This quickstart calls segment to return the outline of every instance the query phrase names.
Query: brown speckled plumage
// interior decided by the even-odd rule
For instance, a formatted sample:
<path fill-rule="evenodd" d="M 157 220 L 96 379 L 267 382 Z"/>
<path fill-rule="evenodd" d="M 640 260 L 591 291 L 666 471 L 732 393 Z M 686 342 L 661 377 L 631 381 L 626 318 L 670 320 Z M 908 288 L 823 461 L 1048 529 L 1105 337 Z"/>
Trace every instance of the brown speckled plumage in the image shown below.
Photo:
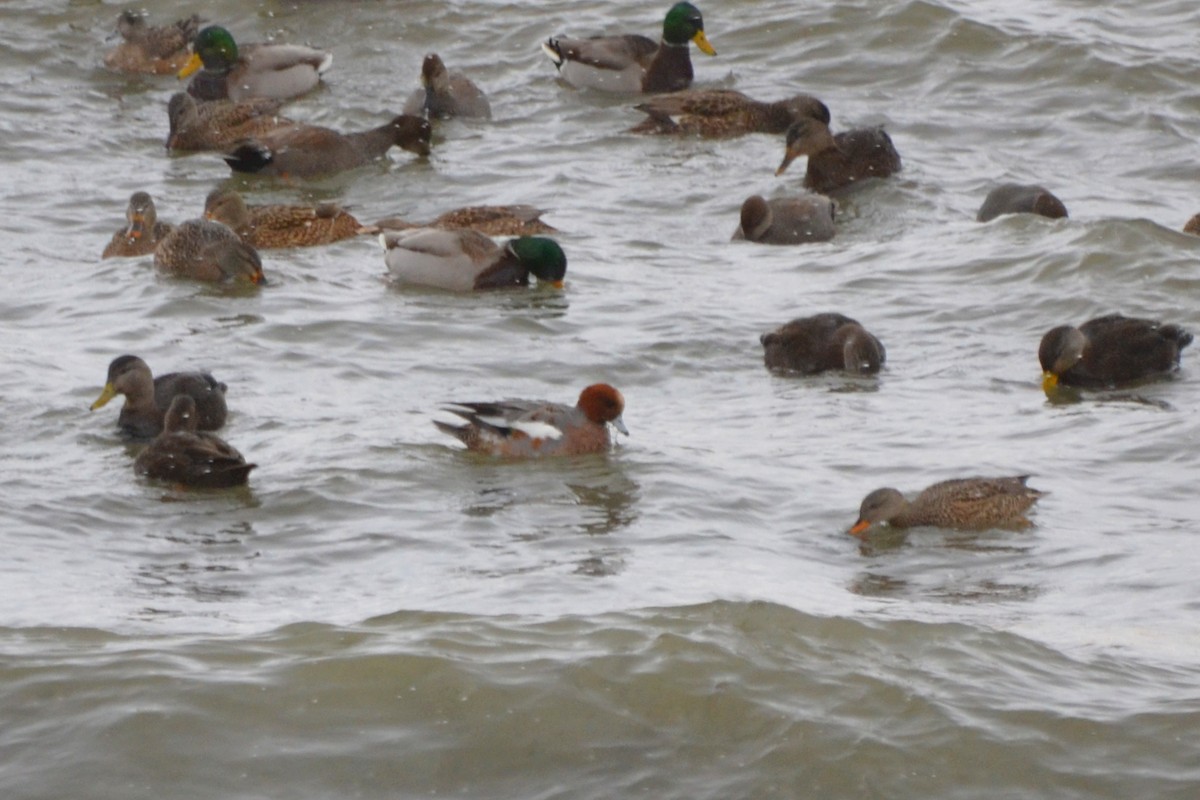
<path fill-rule="evenodd" d="M 910 502 L 897 489 L 887 488 L 872 491 L 862 502 L 858 519 L 850 531 L 854 535 L 862 535 L 874 524 L 885 522 L 896 528 L 926 526 L 970 530 L 983 530 L 993 528 L 1024 528 L 1031 524 L 1024 514 L 1044 493 L 1026 486 L 1029 475 L 996 478 L 976 477 L 948 480 L 931 485 Z"/>

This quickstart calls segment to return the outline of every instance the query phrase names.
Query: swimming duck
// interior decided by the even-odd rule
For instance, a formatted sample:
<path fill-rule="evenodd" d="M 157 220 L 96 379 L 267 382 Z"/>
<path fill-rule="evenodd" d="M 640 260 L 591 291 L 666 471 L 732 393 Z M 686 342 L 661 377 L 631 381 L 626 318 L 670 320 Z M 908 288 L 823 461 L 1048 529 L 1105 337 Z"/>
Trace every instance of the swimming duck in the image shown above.
<path fill-rule="evenodd" d="M 1181 351 L 1193 340 L 1192 334 L 1177 325 L 1164 323 L 1154 320 L 1124 317 L 1118 313 L 1093 319 L 1076 328 L 1068 325 L 1057 326 L 1044 334 L 1039 347 L 1038 357 L 1044 373 L 1043 386 L 1048 392 L 1059 384 L 1087 388 L 1113 387 L 1168 374 L 1179 368 Z"/>
<path fill-rule="evenodd" d="M 1020 213 L 1033 213 L 1049 218 L 1064 218 L 1068 216 L 1067 209 L 1060 199 L 1042 186 L 1007 183 L 996 187 L 989 192 L 977 214 L 977 221 L 986 222 L 1002 215 Z"/>
<path fill-rule="evenodd" d="M 409 98 L 402 113 L 413 115 L 423 115 L 432 118 L 468 117 L 491 118 L 490 105 L 486 97 L 476 84 L 460 72 L 449 72 L 442 60 L 436 53 L 425 55 L 422 66 L 421 85 Z"/>
<path fill-rule="evenodd" d="M 705 36 L 701 12 L 692 3 L 680 2 L 671 7 L 664 18 L 662 40 L 657 44 L 650 38 L 636 34 L 575 39 L 562 37 L 551 38 L 541 46 L 554 63 L 563 79 L 574 86 L 629 93 L 651 93 L 675 91 L 687 88 L 694 78 L 688 43 L 693 41 L 701 51 L 713 57 L 717 54 Z"/>
<path fill-rule="evenodd" d="M 567 265 L 566 255 L 555 241 L 546 237 L 524 236 L 511 239 L 501 246 L 485 235 L 469 229 L 445 230 L 422 228 L 409 231 L 385 232 L 378 237 L 385 251 L 385 261 L 393 278 L 403 282 L 454 291 L 465 291 L 528 286 L 530 274 L 557 288 L 562 287 Z"/>
<path fill-rule="evenodd" d="M 889 136 L 881 127 L 849 130 L 832 135 L 826 123 L 814 118 L 806 118 L 792 124 L 787 131 L 785 155 L 775 174 L 781 175 L 796 157 L 807 154 L 808 160 L 804 186 L 812 191 L 827 194 L 872 177 L 884 178 L 901 169 L 901 159 Z"/>
<path fill-rule="evenodd" d="M 829 125 L 830 113 L 826 105 L 812 95 L 800 94 L 776 102 L 760 102 L 734 90 L 697 90 L 693 89 L 654 97 L 634 107 L 648 115 L 647 119 L 630 129 L 634 133 L 669 135 L 693 135 L 708 138 L 727 138 L 753 133 L 784 134 L 791 124 L 808 116 Z"/>
<path fill-rule="evenodd" d="M 943 481 L 929 486 L 910 502 L 897 490 L 892 488 L 877 489 L 866 496 L 862 502 L 858 519 L 848 532 L 862 537 L 873 524 L 886 523 L 895 528 L 926 526 L 966 530 L 984 530 L 994 528 L 1025 528 L 1032 524 L 1025 516 L 1025 512 L 1045 493 L 1026 486 L 1029 475 L 995 478 L 975 477 Z"/>
<path fill-rule="evenodd" d="M 354 217 L 335 204 L 322 204 L 315 207 L 277 204 L 248 206 L 238 192 L 228 189 L 216 189 L 206 197 L 204 217 L 219 222 L 234 230 L 247 244 L 262 249 L 321 245 L 338 241 L 358 235 L 364 229 Z"/>
<path fill-rule="evenodd" d="M 127 225 L 116 232 L 102 253 L 102 258 L 135 256 L 144 255 L 154 252 L 160 241 L 174 229 L 172 225 L 157 220 L 155 204 L 148 193 L 139 191 L 131 195 L 126 212 Z"/>
<path fill-rule="evenodd" d="M 375 223 L 376 228 L 392 230 L 407 230 L 415 228 L 457 229 L 463 228 L 471 229 L 490 236 L 522 236 L 557 232 L 555 228 L 543 222 L 540 218 L 544 211 L 529 205 L 485 206 L 464 207 L 443 213 L 433 220 L 425 223 L 411 223 L 397 216 L 382 219 Z"/>
<path fill-rule="evenodd" d="M 238 451 L 216 435 L 198 430 L 196 403 L 189 395 L 178 395 L 171 403 L 165 415 L 163 431 L 140 452 L 134 462 L 135 473 L 150 478 L 197 488 L 226 488 L 246 484 L 249 472 L 257 466 L 247 462 Z"/>
<path fill-rule="evenodd" d="M 117 32 L 124 40 L 104 55 L 104 64 L 110 69 L 123 72 L 149 74 L 169 74 L 178 70 L 185 64 L 189 56 L 189 45 L 196 35 L 200 20 L 196 14 L 166 26 L 149 26 L 142 15 L 132 10 L 125 10 L 118 16 Z"/>
<path fill-rule="evenodd" d="M 831 240 L 835 234 L 834 220 L 835 203 L 825 195 L 810 194 L 802 196 L 775 198 L 768 201 L 758 194 L 745 199 L 740 212 L 740 223 L 733 235 L 732 240 L 747 240 L 764 244 L 789 245 Z"/>
<path fill-rule="evenodd" d="M 514 400 L 495 402 L 454 402 L 445 406 L 445 410 L 467 420 L 466 425 L 454 425 L 438 421 L 434 422 L 438 429 L 462 441 L 469 450 L 504 457 L 529 457 L 575 455 L 607 451 L 611 445 L 609 424 L 627 436 L 628 431 L 623 422 L 624 398 L 618 390 L 607 384 L 593 384 L 583 390 L 575 406 L 540 401 Z"/>
<path fill-rule="evenodd" d="M 1194 235 L 1200 235 L 1200 214 L 1197 214 L 1190 218 L 1183 228 L 1183 232 Z"/>
<path fill-rule="evenodd" d="M 806 374 L 814 374 L 827 370 L 844 370 L 851 373 L 869 374 L 878 372 L 886 359 L 886 350 L 878 338 L 867 332 L 857 321 L 838 313 L 830 312 L 792 320 L 774 331 L 761 335 L 760 341 L 764 348 L 764 362 L 769 369 Z"/>
<path fill-rule="evenodd" d="M 254 99 L 238 103 L 226 100 L 199 102 L 183 91 L 171 96 L 168 105 L 169 133 L 165 144 L 168 149 L 178 151 L 224 151 L 242 140 L 262 135 L 279 128 L 296 125 L 294 121 L 277 114 L 282 101 L 265 98 Z"/>
<path fill-rule="evenodd" d="M 212 282 L 248 281 L 259 285 L 263 280 L 260 257 L 253 247 L 244 243 L 231 229 L 222 224 L 201 219 L 185 221 L 164 238 L 155 250 L 154 263 L 157 269 L 177 276 Z"/>
<path fill-rule="evenodd" d="M 307 125 L 296 125 L 282 128 L 242 142 L 223 157 L 233 171 L 282 177 L 315 178 L 359 167 L 381 157 L 394 145 L 423 157 L 430 153 L 432 131 L 428 121 L 420 117 L 400 114 L 387 123 L 370 130 L 343 134 L 326 127 Z"/>
<path fill-rule="evenodd" d="M 110 363 L 103 391 L 90 407 L 93 411 L 105 405 L 117 395 L 125 395 L 125 400 L 118 418 L 118 426 L 125 435 L 137 438 L 151 438 L 163 430 L 164 415 L 176 396 L 185 395 L 192 399 L 196 406 L 195 421 L 199 428 L 205 430 L 216 430 L 224 425 L 227 413 L 225 397 L 227 387 L 207 372 L 177 372 L 154 377 L 144 359 L 131 355 L 122 355 Z"/>
<path fill-rule="evenodd" d="M 321 75 L 331 66 L 333 56 L 329 52 L 298 45 L 256 43 L 239 48 L 229 31 L 219 26 L 208 26 L 197 33 L 192 44 L 192 56 L 177 74 L 181 80 L 199 71 L 188 86 L 187 92 L 201 101 L 228 99 L 238 101 L 254 98 L 290 99 L 306 93 L 318 85 Z"/>

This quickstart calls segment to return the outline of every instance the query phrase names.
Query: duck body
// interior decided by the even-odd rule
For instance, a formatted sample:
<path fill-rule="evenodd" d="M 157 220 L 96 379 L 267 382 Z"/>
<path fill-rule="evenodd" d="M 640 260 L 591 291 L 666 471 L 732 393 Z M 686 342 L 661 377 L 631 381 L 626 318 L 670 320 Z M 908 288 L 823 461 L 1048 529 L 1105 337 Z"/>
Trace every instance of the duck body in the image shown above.
<path fill-rule="evenodd" d="M 391 230 L 408 230 L 416 228 L 459 229 L 469 229 L 491 236 L 521 236 L 554 233 L 556 229 L 540 220 L 543 210 L 530 205 L 486 206 L 464 207 L 443 213 L 433 220 L 425 223 L 412 223 L 398 216 L 381 219 L 374 224 L 376 228 Z"/>
<path fill-rule="evenodd" d="M 634 107 L 647 115 L 647 119 L 630 129 L 634 133 L 662 135 L 695 136 L 706 138 L 729 138 L 754 133 L 783 134 L 797 120 L 810 117 L 829 124 L 830 114 L 826 105 L 811 95 L 801 94 L 775 102 L 760 102 L 734 90 L 698 90 L 692 89 L 655 96 Z"/>
<path fill-rule="evenodd" d="M 998 186 L 990 191 L 986 197 L 977 214 L 977 222 L 987 222 L 1001 215 L 1021 213 L 1031 213 L 1050 218 L 1066 218 L 1068 214 L 1065 205 L 1052 193 L 1040 185 L 1024 185 L 1009 183 Z"/>
<path fill-rule="evenodd" d="M 199 27 L 199 17 L 195 15 L 166 26 L 149 26 L 143 16 L 132 10 L 125 10 L 118 16 L 117 31 L 123 41 L 104 55 L 105 67 L 120 72 L 161 75 L 176 72 L 185 64 L 189 56 L 189 46 Z"/>
<path fill-rule="evenodd" d="M 223 157 L 233 171 L 280 177 L 317 178 L 360 167 L 382 157 L 394 145 L 422 156 L 429 155 L 432 132 L 428 121 L 420 117 L 401 114 L 385 124 L 366 131 L 343 133 L 322 126 L 296 125 L 281 128 L 242 142 Z"/>
<path fill-rule="evenodd" d="M 709 55 L 717 55 L 704 33 L 702 14 L 692 3 L 682 2 L 671 6 L 664 19 L 662 40 L 659 44 L 647 37 L 636 34 L 582 38 L 552 37 L 541 46 L 556 66 L 563 80 L 576 87 L 623 93 L 650 93 L 669 92 L 687 89 L 694 77 L 688 42 L 694 42 L 701 51 Z"/>
<path fill-rule="evenodd" d="M 760 341 L 764 348 L 764 362 L 769 369 L 802 374 L 814 374 L 829 370 L 839 370 L 859 374 L 877 373 L 886 359 L 886 352 L 882 343 L 855 320 L 834 311 L 792 320 L 774 331 L 761 335 Z"/>
<path fill-rule="evenodd" d="M 890 137 L 882 127 L 855 129 L 832 135 L 826 123 L 814 118 L 807 118 L 792 124 L 787 130 L 785 155 L 775 174 L 781 175 L 796 156 L 807 155 L 808 161 L 804 186 L 811 191 L 826 195 L 850 187 L 872 177 L 885 178 L 901 170 L 901 160 Z"/>
<path fill-rule="evenodd" d="M 286 205 L 247 205 L 237 191 L 217 189 L 207 195 L 205 207 L 205 217 L 228 226 L 246 243 L 256 248 L 263 249 L 323 245 L 355 236 L 362 232 L 362 226 L 354 217 L 335 204 L 323 204 L 315 207 Z"/>
<path fill-rule="evenodd" d="M 804 196 L 783 197 L 767 200 L 759 195 L 754 195 L 744 201 L 740 214 L 740 223 L 733 235 L 732 240 L 746 240 L 764 244 L 791 245 L 831 240 L 836 232 L 834 221 L 835 204 L 831 199 L 822 195 L 809 194 Z"/>
<path fill-rule="evenodd" d="M 173 229 L 172 225 L 157 220 L 156 209 L 151 196 L 145 192 L 135 192 L 130 198 L 126 212 L 127 225 L 116 232 L 102 253 L 102 258 L 138 256 L 153 253 L 159 244 Z"/>
<path fill-rule="evenodd" d="M 194 419 L 200 430 L 216 430 L 223 426 L 227 417 L 226 386 L 207 372 L 175 372 L 155 377 L 143 359 L 132 355 L 123 355 L 110 362 L 104 390 L 91 407 L 92 411 L 101 407 L 118 395 L 125 395 L 125 401 L 118 418 L 118 428 L 127 436 L 138 439 L 152 438 L 163 430 L 164 417 L 172 402 L 177 396 L 187 395 L 195 405 Z"/>
<path fill-rule="evenodd" d="M 168 101 L 169 131 L 165 146 L 172 151 L 224 151 L 244 139 L 260 136 L 280 128 L 298 124 L 277 114 L 282 101 L 264 98 L 238 102 L 223 100 L 200 102 L 185 92 L 177 92 Z"/>
<path fill-rule="evenodd" d="M 858 519 L 848 532 L 861 537 L 874 525 L 886 523 L 895 528 L 926 526 L 964 530 L 983 530 L 995 528 L 1024 528 L 1031 524 L 1024 514 L 1045 493 L 1027 486 L 1028 475 L 1007 477 L 973 477 L 943 481 L 929 486 L 910 502 L 896 489 L 886 488 L 876 490 L 867 495 L 862 502 Z"/>
<path fill-rule="evenodd" d="M 512 239 L 501 246 L 485 235 L 470 229 L 445 230 L 421 228 L 407 231 L 385 232 L 379 236 L 385 252 L 385 262 L 393 279 L 403 283 L 455 291 L 470 291 L 528 286 L 531 273 L 539 280 L 560 287 L 566 272 L 566 257 L 557 243 L 545 237 L 523 236 Z"/>
<path fill-rule="evenodd" d="M 227 30 L 218 26 L 208 26 L 197 33 L 192 45 L 193 55 L 177 74 L 181 79 L 195 74 L 186 91 L 197 99 L 205 101 L 229 99 L 238 102 L 254 98 L 290 99 L 307 93 L 319 84 L 321 76 L 332 64 L 332 53 L 303 46 L 283 44 L 252 44 L 239 47 Z"/>
<path fill-rule="evenodd" d="M 1154 320 L 1125 317 L 1118 313 L 1093 319 L 1077 327 L 1065 325 L 1056 327 L 1044 334 L 1039 347 L 1039 360 L 1044 373 L 1044 387 L 1050 389 L 1059 384 L 1083 388 L 1111 388 L 1167 375 L 1179 369 L 1181 352 L 1193 339 L 1193 335 L 1179 326 Z"/>
<path fill-rule="evenodd" d="M 213 282 L 225 282 L 245 281 L 255 284 L 263 283 L 261 260 L 254 248 L 246 244 L 227 226 L 211 221 L 198 219 L 184 222 L 167 235 L 159 244 L 154 253 L 154 262 L 157 269 L 175 276 Z"/>
<path fill-rule="evenodd" d="M 247 462 L 237 450 L 214 434 L 198 430 L 196 404 L 190 396 L 180 395 L 173 400 L 164 417 L 163 429 L 134 460 L 135 473 L 149 478 L 197 488 L 226 488 L 247 484 L 249 472 L 257 466 Z"/>
<path fill-rule="evenodd" d="M 431 53 L 425 56 L 422 67 L 421 86 L 410 96 L 402 113 L 413 115 L 424 115 L 430 118 L 471 117 L 487 119 L 491 117 L 491 107 L 485 95 L 474 82 L 460 72 L 450 72 L 437 54 Z"/>
<path fill-rule="evenodd" d="M 434 423 L 439 429 L 463 442 L 469 450 L 496 456 L 520 458 L 576 455 L 608 451 L 612 443 L 609 430 L 610 424 L 623 434 L 629 435 L 622 419 L 624 400 L 620 392 L 608 384 L 595 384 L 583 389 L 575 406 L 542 401 L 512 400 L 493 402 L 457 402 L 446 405 L 445 410 L 466 420 L 466 424 L 456 425 L 438 421 Z"/>

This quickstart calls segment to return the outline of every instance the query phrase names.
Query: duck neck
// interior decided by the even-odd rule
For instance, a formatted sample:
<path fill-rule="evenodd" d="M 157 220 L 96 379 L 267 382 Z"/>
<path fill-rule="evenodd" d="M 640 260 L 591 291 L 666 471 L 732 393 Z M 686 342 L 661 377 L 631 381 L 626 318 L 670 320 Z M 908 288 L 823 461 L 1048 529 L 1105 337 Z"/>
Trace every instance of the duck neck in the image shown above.
<path fill-rule="evenodd" d="M 643 78 L 642 87 L 644 93 L 670 92 L 685 89 L 690 85 L 694 76 L 688 44 L 675 45 L 662 40 Z"/>

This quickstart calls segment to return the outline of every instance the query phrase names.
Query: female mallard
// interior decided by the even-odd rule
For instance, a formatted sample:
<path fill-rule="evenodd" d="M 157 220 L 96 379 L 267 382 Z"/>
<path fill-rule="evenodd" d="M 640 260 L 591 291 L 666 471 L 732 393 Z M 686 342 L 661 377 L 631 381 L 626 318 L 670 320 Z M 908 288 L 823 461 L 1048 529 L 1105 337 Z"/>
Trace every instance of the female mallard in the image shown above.
<path fill-rule="evenodd" d="M 1181 351 L 1192 342 L 1192 334 L 1176 325 L 1148 319 L 1128 318 L 1116 313 L 1090 320 L 1077 328 L 1066 325 L 1056 327 L 1044 334 L 1039 347 L 1039 361 L 1044 372 L 1043 387 L 1048 391 L 1060 384 L 1088 388 L 1114 387 L 1145 379 L 1163 376 L 1179 369 Z"/>
<path fill-rule="evenodd" d="M 501 246 L 486 236 L 470 229 L 446 230 L 425 228 L 408 231 L 382 233 L 379 238 L 385 252 L 385 261 L 392 276 L 401 282 L 455 291 L 465 291 L 528 286 L 530 273 L 557 288 L 562 286 L 567 264 L 565 254 L 554 240 L 542 237 L 523 236 L 512 239 Z"/>
<path fill-rule="evenodd" d="M 177 151 L 224 151 L 242 140 L 262 135 L 280 128 L 298 124 L 289 119 L 276 114 L 282 101 L 264 98 L 237 103 L 228 100 L 199 102 L 185 92 L 177 92 L 168 101 L 169 132 L 165 147 Z"/>
<path fill-rule="evenodd" d="M 392 230 L 408 230 L 416 228 L 458 229 L 471 229 L 490 236 L 523 236 L 557 232 L 555 228 L 543 222 L 540 218 L 544 211 L 530 205 L 503 205 L 499 206 L 469 206 L 446 212 L 427 223 L 411 223 L 398 216 L 382 219 L 375 223 L 376 228 Z"/>
<path fill-rule="evenodd" d="M 244 141 L 223 157 L 233 171 L 281 177 L 315 178 L 359 167 L 381 157 L 394 145 L 422 156 L 429 155 L 432 132 L 429 122 L 422 117 L 400 114 L 384 125 L 365 131 L 344 134 L 325 127 L 306 125 L 290 126 Z"/>
<path fill-rule="evenodd" d="M 498 456 L 515 458 L 574 455 L 607 451 L 611 445 L 609 424 L 626 436 L 628 431 L 623 422 L 624 398 L 618 390 L 607 384 L 595 384 L 583 389 L 575 406 L 542 401 L 512 400 L 493 402 L 455 402 L 444 406 L 446 410 L 466 420 L 466 425 L 454 425 L 438 421 L 434 423 L 438 429 L 462 441 L 469 450 Z"/>
<path fill-rule="evenodd" d="M 706 90 L 689 90 L 656 96 L 634 107 L 648 115 L 647 119 L 630 129 L 634 133 L 669 135 L 691 135 L 709 138 L 728 138 L 753 133 L 784 134 L 793 122 L 806 118 L 815 118 L 828 126 L 831 114 L 825 104 L 811 95 L 801 94 L 775 102 L 759 102 L 738 91 L 710 89 Z"/>
<path fill-rule="evenodd" d="M 804 186 L 812 191 L 827 194 L 872 177 L 884 178 L 901 169 L 901 159 L 889 136 L 881 127 L 851 130 L 832 135 L 827 124 L 815 118 L 805 118 L 791 125 L 787 131 L 785 155 L 775 174 L 781 175 L 796 157 L 807 154 L 808 160 Z"/>
<path fill-rule="evenodd" d="M 1008 183 L 996 187 L 989 192 L 977 214 L 977 222 L 987 222 L 1001 215 L 1021 213 L 1031 213 L 1054 219 L 1068 217 L 1068 211 L 1059 198 L 1042 186 L 1034 185 L 1023 185 Z"/>
<path fill-rule="evenodd" d="M 199 31 L 192 43 L 192 56 L 178 73 L 180 80 L 200 70 L 188 86 L 188 93 L 200 100 L 214 100 L 229 99 L 237 101 L 253 98 L 289 99 L 306 93 L 318 85 L 321 75 L 331 66 L 333 56 L 329 52 L 298 45 L 274 44 L 249 44 L 239 49 L 229 31 L 219 26 L 209 26 Z"/>
<path fill-rule="evenodd" d="M 158 245 L 173 229 L 172 225 L 157 220 L 155 204 L 148 193 L 139 191 L 131 195 L 126 212 L 127 225 L 116 232 L 102 253 L 102 258 L 135 256 L 151 254 Z"/>
<path fill-rule="evenodd" d="M 247 281 L 254 284 L 263 283 L 263 277 L 260 257 L 253 247 L 244 243 L 231 229 L 219 223 L 198 219 L 184 222 L 162 240 L 155 251 L 154 264 L 160 270 L 176 276 L 214 282 Z"/>
<path fill-rule="evenodd" d="M 1200 214 L 1197 214 L 1190 218 L 1183 228 L 1183 232 L 1194 235 L 1200 235 Z"/>
<path fill-rule="evenodd" d="M 558 69 L 563 79 L 574 86 L 626 93 L 651 93 L 676 91 L 687 88 L 694 78 L 688 43 L 693 41 L 701 51 L 713 57 L 717 54 L 705 36 L 701 12 L 689 2 L 680 2 L 671 7 L 664 18 L 662 40 L 658 45 L 650 38 L 636 34 L 575 39 L 561 37 L 551 38 L 541 46 Z"/>
<path fill-rule="evenodd" d="M 238 451 L 216 435 L 198 430 L 196 403 L 188 395 L 180 395 L 173 400 L 165 416 L 163 431 L 139 453 L 134 463 L 135 473 L 149 478 L 197 488 L 226 488 L 246 484 L 249 472 L 257 466 L 247 462 Z"/>
<path fill-rule="evenodd" d="M 322 245 L 352 237 L 362 232 L 362 226 L 354 217 L 335 204 L 322 204 L 315 207 L 288 205 L 262 205 L 248 206 L 236 190 L 216 189 L 206 197 L 204 217 L 228 226 L 252 247 L 263 249 Z"/>
<path fill-rule="evenodd" d="M 1024 514 L 1044 493 L 1026 486 L 1029 475 L 992 478 L 977 477 L 948 480 L 931 485 L 910 502 L 896 489 L 885 488 L 872 491 L 862 502 L 858 518 L 849 531 L 853 535 L 862 537 L 873 524 L 886 523 L 895 528 L 926 526 L 966 530 L 984 530 L 994 528 L 1025 528 L 1031 524 Z"/>
<path fill-rule="evenodd" d="M 166 26 L 149 26 L 142 15 L 132 10 L 125 10 L 118 16 L 117 31 L 124 41 L 104 55 L 105 67 L 121 72 L 151 74 L 169 74 L 180 69 L 188 61 L 190 43 L 196 35 L 200 20 L 196 14 Z"/>
<path fill-rule="evenodd" d="M 438 54 L 430 53 L 425 56 L 422 64 L 421 85 L 409 98 L 402 112 L 412 115 L 423 115 L 432 118 L 468 117 L 491 118 L 490 105 L 486 97 L 476 84 L 460 72 L 449 72 Z"/>
<path fill-rule="evenodd" d="M 101 394 L 91 405 L 92 411 L 105 405 L 117 395 L 125 395 L 125 400 L 118 418 L 118 426 L 124 434 L 137 438 L 149 438 L 163 431 L 164 415 L 176 396 L 188 396 L 196 405 L 195 421 L 201 430 L 216 430 L 224 425 L 227 413 L 225 395 L 227 386 L 206 372 L 177 372 L 154 377 L 145 361 L 134 355 L 123 355 L 113 360 L 109 366 L 105 385 Z"/>
<path fill-rule="evenodd" d="M 835 234 L 834 218 L 836 206 L 831 199 L 822 195 L 811 194 L 804 196 L 775 198 L 768 201 L 757 194 L 746 199 L 741 208 L 739 226 L 733 235 L 732 240 L 747 240 L 765 244 L 788 245 L 831 240 Z"/>
<path fill-rule="evenodd" d="M 814 374 L 828 370 L 844 370 L 850 373 L 869 374 L 878 372 L 887 358 L 883 344 L 856 321 L 839 313 L 830 312 L 793 320 L 773 331 L 762 335 L 760 341 L 764 348 L 764 362 L 769 369 L 804 374 Z"/>

